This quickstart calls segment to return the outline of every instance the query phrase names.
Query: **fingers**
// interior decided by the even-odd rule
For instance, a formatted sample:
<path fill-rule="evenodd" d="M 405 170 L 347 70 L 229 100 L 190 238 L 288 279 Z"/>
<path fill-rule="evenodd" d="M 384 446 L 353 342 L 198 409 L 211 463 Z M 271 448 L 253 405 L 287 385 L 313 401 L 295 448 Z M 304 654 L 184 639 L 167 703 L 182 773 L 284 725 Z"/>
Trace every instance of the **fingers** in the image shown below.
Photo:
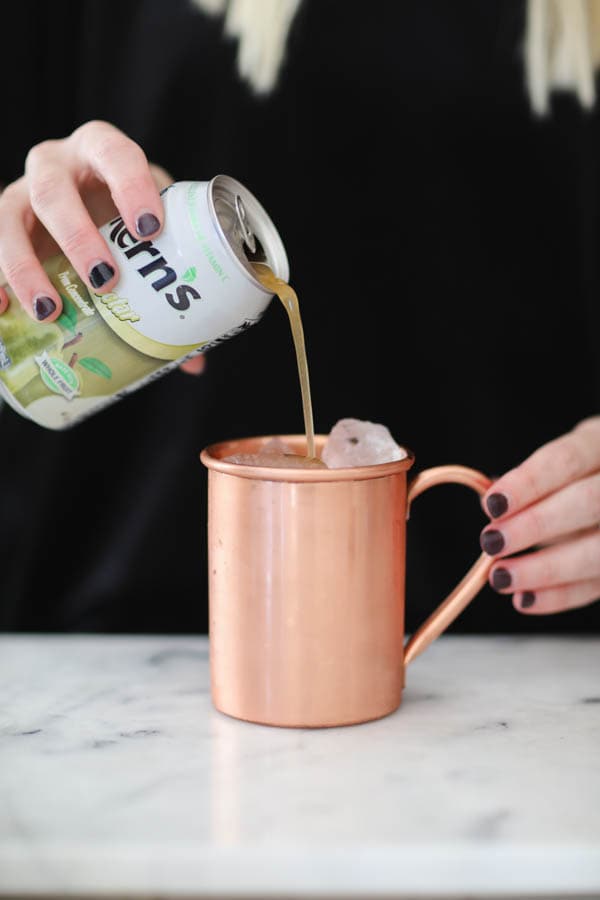
<path fill-rule="evenodd" d="M 29 203 L 29 196 L 24 178 L 7 187 L 2 195 L 2 214 L 0 218 L 0 266 L 8 283 L 29 315 L 37 321 L 52 322 L 59 316 L 62 310 L 62 301 L 36 256 L 25 224 Z"/>
<path fill-rule="evenodd" d="M 570 583 L 600 579 L 600 529 L 596 527 L 582 535 L 533 553 L 518 557 L 501 559 L 491 570 L 489 580 L 492 587 L 500 593 L 511 593 L 529 591 L 534 592 Z"/>
<path fill-rule="evenodd" d="M 193 375 L 199 375 L 204 371 L 206 364 L 206 360 L 205 356 L 201 354 L 190 359 L 181 364 L 179 368 L 186 373 Z"/>
<path fill-rule="evenodd" d="M 569 533 L 596 525 L 600 522 L 600 472 L 573 483 L 518 513 L 494 523 L 483 530 L 480 538 L 482 550 L 492 556 L 503 556 L 510 555 Z"/>
<path fill-rule="evenodd" d="M 577 536 L 530 554 L 514 558 L 502 558 L 491 570 L 489 580 L 492 587 L 499 593 L 513 593 L 513 604 L 516 610 L 530 614 L 547 615 L 587 605 L 600 599 L 600 528 L 596 526 Z"/>
<path fill-rule="evenodd" d="M 542 446 L 520 465 L 498 479 L 483 498 L 483 506 L 492 518 L 500 520 L 519 511 L 567 485 L 600 469 L 600 415 L 586 420 L 570 432 Z"/>
<path fill-rule="evenodd" d="M 516 594 L 513 599 L 513 604 L 516 610 L 531 615 L 545 615 L 554 614 L 589 605 L 600 599 L 600 578 L 579 582 L 539 591 Z"/>
<path fill-rule="evenodd" d="M 87 123 L 75 131 L 69 139 L 78 169 L 90 167 L 98 179 L 107 184 L 114 202 L 122 216 L 129 231 L 141 238 L 151 238 L 158 235 L 163 225 L 164 215 L 160 194 L 146 157 L 141 147 L 112 125 L 101 120 Z"/>
<path fill-rule="evenodd" d="M 513 604 L 517 610 L 531 614 L 550 614 L 590 604 L 600 598 L 600 415 L 582 421 L 570 433 L 544 445 L 523 463 L 496 481 L 481 501 L 493 521 L 481 534 L 481 549 L 497 559 L 490 573 L 490 585 L 499 592 L 513 594 Z M 513 555 L 537 545 L 543 549 L 520 556 Z"/>
<path fill-rule="evenodd" d="M 119 278 L 117 265 L 104 239 L 96 227 L 83 202 L 75 181 L 76 171 L 65 166 L 65 153 L 60 141 L 51 141 L 39 145 L 28 154 L 26 165 L 26 176 L 29 188 L 29 198 L 34 214 L 56 241 L 90 290 L 101 292 L 113 288 Z M 17 295 L 25 303 L 25 298 L 17 291 Z"/>
<path fill-rule="evenodd" d="M 47 242 L 55 241 L 90 288 L 99 293 L 113 289 L 118 279 L 118 267 L 104 239 L 96 227 L 84 200 L 104 191 L 105 200 L 111 195 L 130 232 L 141 238 L 149 238 L 159 234 L 164 218 L 163 206 L 154 176 L 158 174 L 161 183 L 170 179 L 164 170 L 151 171 L 144 153 L 137 144 L 109 123 L 94 120 L 82 126 L 66 139 L 44 142 L 33 147 L 27 157 L 24 177 L 5 188 L 0 199 L 0 268 L 4 270 L 7 282 L 29 314 L 40 321 L 51 322 L 60 315 L 62 305 L 59 295 L 52 285 L 36 255 L 34 246 L 39 248 L 41 233 Z M 0 290 L 0 315 L 7 306 L 6 293 Z"/>

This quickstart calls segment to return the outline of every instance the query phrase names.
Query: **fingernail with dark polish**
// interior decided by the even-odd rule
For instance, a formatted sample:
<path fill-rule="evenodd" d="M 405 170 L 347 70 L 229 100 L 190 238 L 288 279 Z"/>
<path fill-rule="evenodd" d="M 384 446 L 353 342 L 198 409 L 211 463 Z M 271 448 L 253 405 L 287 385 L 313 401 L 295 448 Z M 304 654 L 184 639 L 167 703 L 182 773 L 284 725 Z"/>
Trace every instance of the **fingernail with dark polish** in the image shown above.
<path fill-rule="evenodd" d="M 110 280 L 114 275 L 114 269 L 107 262 L 100 262 L 91 269 L 89 273 L 89 278 L 90 282 L 94 288 L 100 288 Z"/>
<path fill-rule="evenodd" d="M 487 508 L 492 518 L 497 518 L 503 515 L 507 511 L 508 503 L 506 496 L 501 493 L 492 493 L 487 500 Z"/>
<path fill-rule="evenodd" d="M 143 237 L 146 237 L 153 234 L 158 231 L 160 227 L 160 223 L 157 217 L 151 213 L 144 213 L 138 217 L 136 224 L 136 228 L 139 235 Z"/>
<path fill-rule="evenodd" d="M 501 552 L 505 545 L 504 537 L 500 531 L 496 530 L 490 530 L 482 532 L 480 541 L 482 549 L 489 555 L 495 555 Z"/>
<path fill-rule="evenodd" d="M 505 568 L 499 567 L 492 572 L 492 587 L 496 590 L 503 590 L 511 586 L 512 581 L 512 577 L 509 571 Z"/>
<path fill-rule="evenodd" d="M 532 607 L 535 603 L 535 592 L 527 591 L 522 594 L 521 601 L 521 608 L 526 609 Z"/>
<path fill-rule="evenodd" d="M 33 303 L 33 310 L 36 318 L 41 321 L 50 316 L 57 308 L 54 300 L 47 296 L 38 296 Z"/>

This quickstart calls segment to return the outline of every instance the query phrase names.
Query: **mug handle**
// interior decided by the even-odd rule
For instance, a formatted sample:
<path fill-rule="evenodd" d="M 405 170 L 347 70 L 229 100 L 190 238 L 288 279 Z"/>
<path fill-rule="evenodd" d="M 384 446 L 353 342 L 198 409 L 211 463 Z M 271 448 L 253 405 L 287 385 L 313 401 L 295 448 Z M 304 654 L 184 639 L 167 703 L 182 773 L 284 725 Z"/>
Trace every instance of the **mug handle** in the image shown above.
<path fill-rule="evenodd" d="M 488 554 L 483 553 L 456 587 L 425 621 L 411 637 L 404 648 L 404 663 L 405 667 L 426 649 L 458 616 L 486 583 L 493 560 Z M 417 475 L 409 486 L 407 497 L 407 520 L 410 512 L 410 505 L 415 498 L 430 488 L 439 484 L 452 483 L 461 484 L 472 488 L 481 496 L 486 492 L 493 481 L 477 470 L 457 465 L 446 465 L 427 469 Z"/>

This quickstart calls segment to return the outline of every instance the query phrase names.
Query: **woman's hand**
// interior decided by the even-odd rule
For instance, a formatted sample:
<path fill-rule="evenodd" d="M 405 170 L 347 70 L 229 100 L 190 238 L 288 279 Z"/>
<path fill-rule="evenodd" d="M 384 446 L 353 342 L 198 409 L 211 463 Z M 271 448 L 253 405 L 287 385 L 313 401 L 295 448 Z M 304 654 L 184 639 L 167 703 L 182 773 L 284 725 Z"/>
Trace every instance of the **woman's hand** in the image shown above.
<path fill-rule="evenodd" d="M 532 614 L 550 614 L 587 605 L 600 598 L 600 415 L 582 421 L 570 432 L 542 446 L 520 465 L 498 479 L 483 498 L 483 507 L 494 521 L 481 534 L 481 548 L 495 559 L 490 575 L 490 585 L 500 593 L 513 594 L 513 604 L 517 610 Z"/>
<path fill-rule="evenodd" d="M 141 147 L 110 123 L 90 120 L 66 138 L 46 141 L 33 147 L 27 155 L 24 175 L 5 189 L 0 196 L 0 267 L 6 280 L 28 314 L 38 322 L 52 323 L 62 312 L 60 296 L 43 269 L 41 261 L 58 252 L 63 252 L 90 290 L 100 294 L 113 290 L 119 279 L 118 266 L 97 226 L 105 223 L 118 214 L 122 216 L 130 232 L 144 238 L 157 238 L 163 226 L 164 212 L 159 191 L 174 181 L 165 170 L 149 163 Z M 198 356 L 181 367 L 196 374 L 204 366 L 204 357 Z M 0 314 L 5 311 L 9 301 L 6 293 L 0 286 Z"/>

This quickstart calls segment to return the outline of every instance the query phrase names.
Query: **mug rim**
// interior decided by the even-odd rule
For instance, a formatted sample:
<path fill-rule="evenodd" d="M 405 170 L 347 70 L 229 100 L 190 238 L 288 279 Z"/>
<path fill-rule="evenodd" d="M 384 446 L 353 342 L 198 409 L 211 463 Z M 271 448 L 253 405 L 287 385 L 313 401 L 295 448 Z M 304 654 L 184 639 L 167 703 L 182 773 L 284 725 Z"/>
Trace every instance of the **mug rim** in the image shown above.
<path fill-rule="evenodd" d="M 399 445 L 408 453 L 405 458 L 390 462 L 364 466 L 323 469 L 319 468 L 309 469 L 288 468 L 248 465 L 224 461 L 221 457 L 238 452 L 255 452 L 262 445 L 275 438 L 279 439 L 298 450 L 306 450 L 306 434 L 272 434 L 250 436 L 222 441 L 209 444 L 199 454 L 200 461 L 207 469 L 229 475 L 255 480 L 263 480 L 293 483 L 310 483 L 363 480 L 385 477 L 407 471 L 411 468 L 415 460 L 415 456 L 412 450 L 404 445 Z M 328 436 L 324 434 L 315 434 L 316 449 L 321 450 Z"/>

